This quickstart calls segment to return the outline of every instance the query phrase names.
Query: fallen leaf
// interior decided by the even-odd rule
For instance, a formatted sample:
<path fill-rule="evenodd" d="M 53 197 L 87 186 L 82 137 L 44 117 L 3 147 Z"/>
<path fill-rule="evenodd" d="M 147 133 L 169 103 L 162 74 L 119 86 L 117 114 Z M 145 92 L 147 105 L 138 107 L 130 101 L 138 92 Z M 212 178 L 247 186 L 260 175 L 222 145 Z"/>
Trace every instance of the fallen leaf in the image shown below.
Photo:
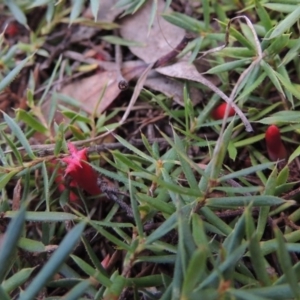
<path fill-rule="evenodd" d="M 21 177 L 17 182 L 14 188 L 13 192 L 12 209 L 14 211 L 18 211 L 20 208 L 21 194 L 22 188 L 21 181 L 22 183 Z"/>
<path fill-rule="evenodd" d="M 120 93 L 121 91 L 118 87 L 118 74 L 116 70 L 115 71 L 111 70 L 112 71 L 105 71 L 94 75 L 71 83 L 63 87 L 59 93 L 66 95 L 73 98 L 77 100 L 81 103 L 81 109 L 91 114 L 93 113 L 99 100 L 99 98 L 105 87 L 106 87 L 105 92 L 102 98 L 97 110 L 97 114 L 100 114 L 106 110 L 112 103 Z M 128 81 L 139 76 L 145 69 L 147 65 L 141 61 L 130 61 L 124 63 L 122 69 L 122 74 L 124 78 Z"/>
<path fill-rule="evenodd" d="M 147 87 L 153 90 L 158 91 L 171 98 L 178 104 L 184 106 L 183 93 L 183 83 L 179 81 L 172 78 L 161 75 L 157 72 L 153 70 L 146 80 L 144 84 Z M 192 87 L 190 90 L 190 97 L 194 105 L 195 105 L 202 101 L 203 97 L 199 89 Z"/>
<path fill-rule="evenodd" d="M 184 29 L 178 27 L 164 20 L 160 15 L 163 11 L 165 7 L 165 2 L 161 0 L 157 0 L 157 12 L 150 30 L 148 26 L 150 19 L 153 1 L 148 1 L 139 11 L 134 14 L 124 18 L 121 22 L 120 33 L 124 39 L 138 42 L 144 45 L 144 47 L 129 47 L 132 53 L 141 59 L 148 63 L 154 62 L 174 49 L 181 41 L 185 34 Z M 170 12 L 173 10 L 170 9 L 165 12 Z"/>

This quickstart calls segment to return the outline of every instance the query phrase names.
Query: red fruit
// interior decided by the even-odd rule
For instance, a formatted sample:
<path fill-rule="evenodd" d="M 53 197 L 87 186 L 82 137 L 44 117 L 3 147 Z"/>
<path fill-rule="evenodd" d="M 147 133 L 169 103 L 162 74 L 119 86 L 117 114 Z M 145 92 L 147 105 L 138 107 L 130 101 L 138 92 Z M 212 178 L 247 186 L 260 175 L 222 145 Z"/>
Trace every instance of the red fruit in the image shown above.
<path fill-rule="evenodd" d="M 64 176 L 64 172 L 61 167 L 57 171 L 57 173 L 55 179 L 55 183 L 56 181 L 58 191 L 61 193 L 66 190 L 66 184 L 63 174 Z M 80 200 L 76 193 L 75 193 L 72 191 L 70 191 L 69 196 L 69 200 L 72 202 L 80 203 Z M 52 174 L 54 170 L 55 168 L 53 167 L 59 163 L 58 160 L 54 159 L 49 164 L 49 170 Z M 73 181 L 72 181 L 67 185 L 70 187 L 75 187 L 78 185 Z"/>
<path fill-rule="evenodd" d="M 98 178 L 97 174 L 93 168 L 87 163 L 88 159 L 87 154 L 87 148 L 78 151 L 72 143 L 68 143 L 68 148 L 71 155 L 67 157 L 63 158 L 63 160 L 67 165 L 65 172 L 65 176 L 69 175 L 72 179 L 73 184 L 81 188 L 87 192 L 92 195 L 97 195 L 101 193 L 101 191 L 97 184 L 97 180 Z"/>
<path fill-rule="evenodd" d="M 227 105 L 227 103 L 222 103 L 213 110 L 211 114 L 212 118 L 216 120 L 220 120 L 224 118 L 225 113 Z M 235 115 L 235 111 L 232 106 L 229 111 L 228 117 L 233 116 Z"/>
<path fill-rule="evenodd" d="M 16 22 L 10 22 L 7 26 L 5 30 L 5 35 L 9 38 L 15 37 L 19 32 L 19 30 L 18 26 Z"/>
<path fill-rule="evenodd" d="M 265 134 L 265 137 L 268 155 L 271 161 L 276 161 L 280 159 L 285 159 L 287 156 L 287 152 L 285 147 L 281 139 L 280 131 L 278 127 L 275 125 L 270 125 L 267 130 Z"/>

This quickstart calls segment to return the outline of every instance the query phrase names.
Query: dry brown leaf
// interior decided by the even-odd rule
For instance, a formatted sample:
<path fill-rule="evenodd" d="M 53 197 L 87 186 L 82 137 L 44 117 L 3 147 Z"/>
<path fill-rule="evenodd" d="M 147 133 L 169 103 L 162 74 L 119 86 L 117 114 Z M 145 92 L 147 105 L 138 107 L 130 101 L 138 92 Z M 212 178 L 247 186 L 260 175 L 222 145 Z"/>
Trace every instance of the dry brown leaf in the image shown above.
<path fill-rule="evenodd" d="M 163 11 L 166 3 L 162 0 L 157 0 L 157 13 L 150 31 L 149 30 L 148 26 L 150 19 L 153 1 L 149 1 L 135 14 L 124 18 L 121 22 L 121 26 L 120 31 L 121 35 L 124 39 L 136 41 L 146 46 L 143 47 L 129 47 L 132 53 L 133 53 L 141 59 L 148 63 L 154 62 L 174 49 L 180 42 L 186 33 L 183 29 L 169 23 L 163 19 L 160 15 Z M 166 11 L 171 13 L 171 9 Z"/>
<path fill-rule="evenodd" d="M 158 91 L 171 98 L 178 104 L 183 106 L 184 105 L 183 94 L 183 83 L 168 77 L 161 75 L 157 72 L 153 71 L 148 77 L 144 84 L 146 86 L 152 89 L 153 90 Z M 199 89 L 192 87 L 190 90 L 190 97 L 194 105 L 198 104 L 202 99 L 202 95 Z"/>
<path fill-rule="evenodd" d="M 118 76 L 117 71 L 110 70 L 112 71 L 105 71 L 83 79 L 75 81 L 63 87 L 58 93 L 63 94 L 75 99 L 81 103 L 81 109 L 91 114 L 93 113 L 101 95 L 106 85 L 106 89 L 97 110 L 97 114 L 100 114 L 107 109 L 121 92 L 118 86 Z M 139 76 L 144 70 L 147 67 L 145 63 L 141 61 L 130 61 L 123 64 L 122 73 L 125 79 L 129 81 Z M 43 110 L 46 115 L 52 102 L 50 97 L 43 106 Z M 62 117 L 58 112 L 55 116 L 55 122 L 59 123 L 62 121 Z"/>
<path fill-rule="evenodd" d="M 21 177 L 17 182 L 14 188 L 13 192 L 12 209 L 14 211 L 16 211 L 20 209 L 21 194 L 22 188 L 21 181 L 22 183 Z"/>
<path fill-rule="evenodd" d="M 101 94 L 106 85 L 106 87 L 104 95 L 97 109 L 97 113 L 100 114 L 106 110 L 112 103 L 120 93 L 121 91 L 118 87 L 118 75 L 117 71 L 105 71 L 87 78 L 83 79 L 78 82 L 76 81 L 66 86 L 62 89 L 61 93 L 72 97 L 78 100 L 81 104 L 81 108 L 85 111 L 89 113 L 93 113 L 98 102 Z M 131 61 L 123 64 L 122 73 L 123 77 L 128 81 L 139 76 L 144 70 L 147 66 L 143 62 L 139 61 Z"/>

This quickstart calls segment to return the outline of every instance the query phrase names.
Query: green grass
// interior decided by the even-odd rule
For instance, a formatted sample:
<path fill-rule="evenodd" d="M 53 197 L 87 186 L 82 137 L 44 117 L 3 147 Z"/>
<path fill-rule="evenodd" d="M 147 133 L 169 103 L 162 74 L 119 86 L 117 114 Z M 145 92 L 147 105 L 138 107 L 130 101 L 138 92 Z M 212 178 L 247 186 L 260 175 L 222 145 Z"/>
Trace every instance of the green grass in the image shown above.
<path fill-rule="evenodd" d="M 124 53 L 129 53 L 133 42 L 116 37 L 117 22 L 98 22 L 82 18 L 83 9 L 90 7 L 95 20 L 101 5 L 98 1 L 31 1 L 5 1 L 5 13 L 23 25 L 22 32 L 28 38 L 12 42 L 4 33 L 0 37 L 0 85 L 1 99 L 11 99 L 11 95 L 27 101 L 25 106 L 4 105 L 0 127 L 0 190 L 0 299 L 68 299 L 246 299 L 300 299 L 299 227 L 300 211 L 299 206 L 298 144 L 300 124 L 299 33 L 300 1 L 201 1 L 190 7 L 192 16 L 180 12 L 180 1 L 166 1 L 166 7 L 178 8 L 176 12 L 163 14 L 164 19 L 194 34 L 195 38 L 177 57 L 189 51 L 192 62 L 208 66 L 203 75 L 211 81 L 183 79 L 183 106 L 174 104 L 172 99 L 161 93 L 142 87 L 148 70 L 122 94 L 105 112 L 89 114 L 81 109 L 77 100 L 55 91 L 52 85 L 62 78 L 76 77 L 82 68 L 85 78 L 96 72 L 94 67 L 63 55 L 68 49 L 62 49 L 51 62 L 47 48 L 48 38 L 62 29 L 86 24 L 99 30 L 99 36 L 90 38 L 92 44 L 102 38 L 113 58 L 116 45 L 123 45 Z M 101 179 L 103 195 L 93 197 L 76 188 L 72 190 L 78 197 L 80 205 L 70 201 L 70 189 L 59 192 L 57 179 L 63 164 L 50 165 L 68 155 L 66 140 L 72 140 L 78 148 L 88 147 L 90 164 Z M 267 127 L 272 124 L 279 126 L 289 154 L 288 164 L 269 162 L 264 136 Z M 235 103 L 241 110 L 237 116 L 219 121 L 213 120 L 209 113 L 223 100 Z M 111 9 L 126 8 L 120 18 L 133 16 L 147 1 L 139 0 L 121 0 Z M 203 96 L 202 102 L 194 106 L 190 86 L 199 89 Z M 88 44 L 67 44 L 73 52 L 88 50 Z M 154 23 L 157 1 L 153 1 L 152 14 L 149 18 L 148 29 Z M 62 113 L 66 121 L 54 123 L 56 108 Z M 43 104 L 52 96 L 52 106 L 45 117 Z M 30 19 L 35 13 L 42 17 L 31 26 Z M 35 69 L 46 61 L 50 64 L 45 70 Z M 109 87 L 105 86 L 99 97 L 99 102 Z"/>

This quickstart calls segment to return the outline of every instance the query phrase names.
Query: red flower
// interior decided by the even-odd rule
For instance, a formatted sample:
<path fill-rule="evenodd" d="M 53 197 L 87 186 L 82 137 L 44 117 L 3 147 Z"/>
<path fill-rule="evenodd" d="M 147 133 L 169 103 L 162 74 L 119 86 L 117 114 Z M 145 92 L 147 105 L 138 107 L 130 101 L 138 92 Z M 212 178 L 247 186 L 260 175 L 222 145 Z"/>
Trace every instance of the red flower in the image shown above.
<path fill-rule="evenodd" d="M 283 143 L 282 142 L 279 128 L 275 125 L 270 125 L 272 126 L 269 126 L 265 134 L 265 137 L 268 155 L 271 161 L 276 161 L 280 159 L 285 159 L 287 156 L 287 152 L 285 147 Z"/>
<path fill-rule="evenodd" d="M 216 120 L 219 120 L 224 118 L 225 113 L 227 105 L 227 103 L 222 103 L 213 110 L 211 114 L 212 118 Z M 228 117 L 229 116 L 230 117 L 235 115 L 235 111 L 232 106 L 229 111 Z"/>
<path fill-rule="evenodd" d="M 101 193 L 101 191 L 97 184 L 97 179 L 98 177 L 96 171 L 87 163 L 88 159 L 87 154 L 87 148 L 78 151 L 74 145 L 70 142 L 68 144 L 68 148 L 71 155 L 62 159 L 67 165 L 65 172 L 65 176 L 67 175 L 71 177 L 72 181 L 71 182 L 72 186 L 77 186 L 81 188 L 87 192 L 92 195 L 97 195 Z"/>
<path fill-rule="evenodd" d="M 57 182 L 57 187 L 60 193 L 62 193 L 66 188 L 64 180 L 63 172 L 61 168 L 59 169 L 58 169 L 56 178 L 55 179 L 56 184 Z M 80 201 L 78 195 L 71 190 L 69 194 L 69 199 L 72 203 L 73 202 L 79 203 Z M 77 185 L 74 181 L 73 179 L 69 184 L 69 187 L 76 187 Z"/>

